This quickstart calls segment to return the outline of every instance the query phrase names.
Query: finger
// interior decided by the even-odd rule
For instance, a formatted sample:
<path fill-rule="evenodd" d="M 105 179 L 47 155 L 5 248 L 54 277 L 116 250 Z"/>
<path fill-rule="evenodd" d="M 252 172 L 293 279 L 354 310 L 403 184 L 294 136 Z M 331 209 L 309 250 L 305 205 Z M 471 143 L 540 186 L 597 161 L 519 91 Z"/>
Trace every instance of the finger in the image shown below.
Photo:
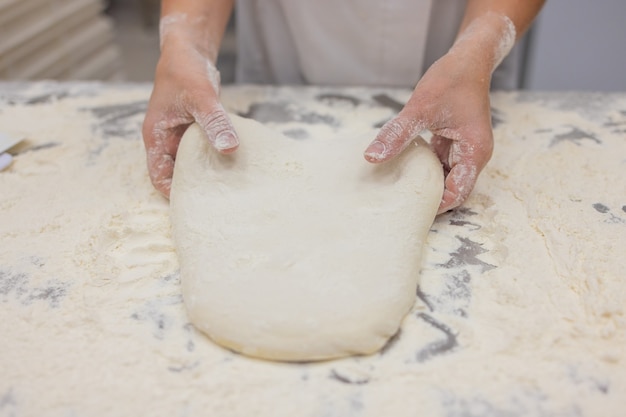
<path fill-rule="evenodd" d="M 440 214 L 460 206 L 468 197 L 474 187 L 478 174 L 478 170 L 476 166 L 469 164 L 457 164 L 450 170 L 445 180 L 445 187 L 438 212 Z"/>
<path fill-rule="evenodd" d="M 447 175 L 445 181 L 445 187 L 438 213 L 442 213 L 457 207 L 461 205 L 468 197 L 475 185 L 478 176 L 486 164 L 490 157 L 492 152 L 492 141 L 488 141 L 481 145 L 465 141 L 451 141 L 447 159 L 450 166 L 450 170 Z"/>
<path fill-rule="evenodd" d="M 431 148 L 437 156 L 441 162 L 446 174 L 450 171 L 450 165 L 448 156 L 450 152 L 450 148 L 453 142 L 452 140 L 442 136 L 438 135 L 434 135 L 431 139 L 430 144 L 431 144 Z"/>
<path fill-rule="evenodd" d="M 188 125 L 181 125 L 168 129 L 161 128 L 158 123 L 152 130 L 152 134 L 144 135 L 144 140 L 146 144 L 146 150 L 148 170 L 151 181 L 156 189 L 166 197 L 169 197 L 174 167 L 175 158 L 181 138 Z"/>
<path fill-rule="evenodd" d="M 386 161 L 400 154 L 424 128 L 424 124 L 416 119 L 406 117 L 401 114 L 388 122 L 383 126 L 374 141 L 365 150 L 364 156 L 367 161 L 374 163 L 378 163 Z"/>
<path fill-rule="evenodd" d="M 207 111 L 203 113 L 196 112 L 194 115 L 196 121 L 205 132 L 209 141 L 216 150 L 225 154 L 234 152 L 239 147 L 239 140 L 232 123 L 222 105 L 218 103 L 213 106 Z"/>
<path fill-rule="evenodd" d="M 174 168 L 174 158 L 168 154 L 160 154 L 148 159 L 148 163 L 150 178 L 153 185 L 164 197 L 169 198 Z"/>

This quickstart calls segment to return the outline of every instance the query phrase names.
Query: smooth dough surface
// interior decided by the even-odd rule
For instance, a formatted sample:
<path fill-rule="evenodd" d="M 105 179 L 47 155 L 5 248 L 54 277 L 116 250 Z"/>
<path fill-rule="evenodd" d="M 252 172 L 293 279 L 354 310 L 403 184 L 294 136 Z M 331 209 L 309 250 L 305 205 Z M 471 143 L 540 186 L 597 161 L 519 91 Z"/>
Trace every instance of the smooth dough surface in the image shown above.
<path fill-rule="evenodd" d="M 440 163 L 424 142 L 415 142 L 398 158 L 389 163 L 374 165 L 364 160 L 362 152 L 374 135 L 334 138 L 290 139 L 255 121 L 231 116 L 242 144 L 235 154 L 221 155 L 213 150 L 199 128 L 194 124 L 186 131 L 178 150 L 171 195 L 171 217 L 175 242 L 180 262 L 183 297 L 192 323 L 219 344 L 247 355 L 269 359 L 292 361 L 318 360 L 376 352 L 396 333 L 415 300 L 423 244 L 435 216 L 443 188 L 443 176 Z"/>

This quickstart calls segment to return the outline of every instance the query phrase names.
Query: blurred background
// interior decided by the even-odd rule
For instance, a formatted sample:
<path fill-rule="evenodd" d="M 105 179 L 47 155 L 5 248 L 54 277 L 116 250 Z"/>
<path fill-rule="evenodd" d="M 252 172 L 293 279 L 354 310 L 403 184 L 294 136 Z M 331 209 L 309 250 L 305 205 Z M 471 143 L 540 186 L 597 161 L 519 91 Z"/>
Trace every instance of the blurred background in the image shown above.
<path fill-rule="evenodd" d="M 160 0 L 0 0 L 0 80 L 33 80 L 40 79 L 151 82 L 159 55 L 158 26 Z M 626 91 L 626 26 L 623 22 L 626 17 L 626 0 L 549 0 L 529 34 L 514 52 L 519 56 L 520 74 L 516 88 L 536 90 Z M 231 22 L 226 33 L 217 64 L 224 84 L 233 83 L 236 52 L 235 23 Z"/>

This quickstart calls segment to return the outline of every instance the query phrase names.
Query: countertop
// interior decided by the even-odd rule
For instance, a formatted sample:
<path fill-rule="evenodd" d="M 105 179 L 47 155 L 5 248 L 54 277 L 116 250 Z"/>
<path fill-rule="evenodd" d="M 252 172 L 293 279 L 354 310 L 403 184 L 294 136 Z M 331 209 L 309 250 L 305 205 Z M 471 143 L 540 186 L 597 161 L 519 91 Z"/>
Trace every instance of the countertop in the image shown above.
<path fill-rule="evenodd" d="M 469 200 L 460 209 L 438 216 L 428 237 L 415 305 L 396 335 L 380 354 L 319 363 L 275 363 L 246 358 L 217 346 L 190 325 L 181 298 L 177 260 L 170 234 L 168 203 L 149 184 L 140 129 L 151 86 L 144 84 L 51 83 L 0 83 L 0 133 L 25 140 L 11 151 L 15 160 L 0 176 L 0 416 L 187 415 L 238 416 L 444 416 L 448 417 L 543 416 L 622 416 L 626 395 L 626 122 L 626 94 L 513 92 L 492 94 L 495 152 Z M 313 140 L 320 135 L 340 135 L 380 126 L 397 112 L 411 92 L 397 89 L 255 87 L 225 87 L 222 96 L 226 110 L 262 121 L 295 140 Z"/>

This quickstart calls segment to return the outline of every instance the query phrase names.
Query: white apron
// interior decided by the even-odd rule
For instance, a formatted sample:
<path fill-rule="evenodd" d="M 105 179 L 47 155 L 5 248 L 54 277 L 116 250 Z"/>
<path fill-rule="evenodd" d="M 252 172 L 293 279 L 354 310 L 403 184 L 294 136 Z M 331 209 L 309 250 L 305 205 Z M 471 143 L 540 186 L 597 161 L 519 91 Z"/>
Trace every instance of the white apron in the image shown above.
<path fill-rule="evenodd" d="M 345 86 L 372 86 L 413 87 L 432 63 L 448 51 L 454 40 L 465 10 L 466 0 L 238 0 L 236 9 L 237 49 L 236 82 L 241 83 L 284 84 L 294 85 L 303 84 Z M 506 62 L 500 67 L 509 68 L 504 75 L 500 69 L 493 77 L 502 87 L 514 88 L 510 84 L 515 81 L 515 68 Z"/>

